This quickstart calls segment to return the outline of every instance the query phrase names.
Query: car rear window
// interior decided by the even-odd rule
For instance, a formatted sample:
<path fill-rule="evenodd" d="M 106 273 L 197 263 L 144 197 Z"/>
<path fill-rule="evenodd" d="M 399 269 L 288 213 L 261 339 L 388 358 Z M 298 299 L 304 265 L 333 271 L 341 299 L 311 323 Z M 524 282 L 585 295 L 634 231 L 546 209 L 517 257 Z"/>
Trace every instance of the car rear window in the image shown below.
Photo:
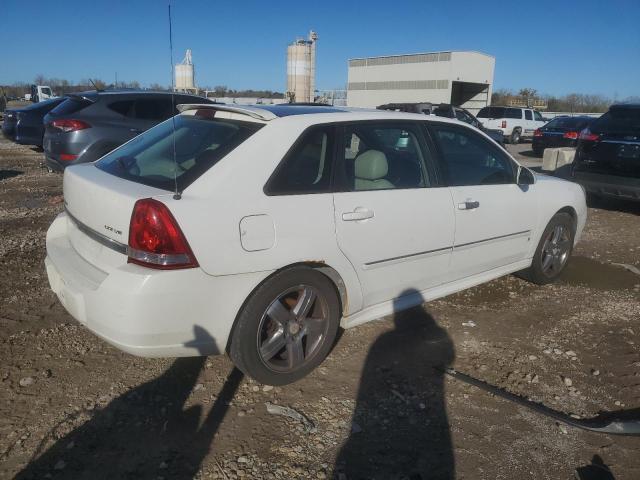
<path fill-rule="evenodd" d="M 564 117 L 562 118 L 556 118 L 551 120 L 545 127 L 552 128 L 565 129 L 570 130 L 574 130 L 578 131 L 584 129 L 593 119 L 577 118 L 573 117 Z"/>
<path fill-rule="evenodd" d="M 99 169 L 121 178 L 162 189 L 173 191 L 177 185 L 179 191 L 183 190 L 200 176 L 263 126 L 257 123 L 215 118 L 213 110 L 202 110 L 194 115 L 180 115 L 175 117 L 175 134 L 174 121 L 170 119 L 154 127 L 103 157 L 95 164 Z"/>
<path fill-rule="evenodd" d="M 75 113 L 83 109 L 92 104 L 93 103 L 83 98 L 77 97 L 71 97 L 66 100 L 52 110 L 51 113 L 53 115 L 67 115 Z"/>
<path fill-rule="evenodd" d="M 63 100 L 56 98 L 52 99 L 51 99 L 36 103 L 34 103 L 25 107 L 22 107 L 21 110 L 26 111 L 38 110 L 43 109 L 50 108 L 52 104 L 53 105 L 60 103 Z"/>
<path fill-rule="evenodd" d="M 591 124 L 590 129 L 593 133 L 608 134 L 619 134 L 640 135 L 640 107 L 638 108 L 612 108 L 606 113 L 597 119 Z"/>

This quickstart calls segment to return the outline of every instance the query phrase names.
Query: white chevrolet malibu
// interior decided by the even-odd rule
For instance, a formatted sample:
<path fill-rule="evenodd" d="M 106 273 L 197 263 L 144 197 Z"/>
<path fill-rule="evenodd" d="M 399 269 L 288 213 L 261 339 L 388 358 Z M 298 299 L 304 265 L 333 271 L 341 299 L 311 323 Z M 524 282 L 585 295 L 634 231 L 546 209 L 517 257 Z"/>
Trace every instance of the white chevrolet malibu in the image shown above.
<path fill-rule="evenodd" d="M 46 267 L 51 287 L 69 313 L 86 327 L 120 349 L 140 356 L 193 356 L 226 352 L 242 371 L 265 384 L 285 384 L 301 378 L 322 362 L 334 343 L 339 326 L 346 328 L 515 272 L 535 283 L 548 283 L 559 277 L 587 220 L 585 198 L 581 186 L 551 177 L 536 176 L 480 131 L 456 121 L 413 114 L 316 106 L 233 107 L 222 105 L 182 105 L 181 114 L 140 135 L 94 163 L 67 167 L 64 176 L 65 210 L 48 229 Z"/>

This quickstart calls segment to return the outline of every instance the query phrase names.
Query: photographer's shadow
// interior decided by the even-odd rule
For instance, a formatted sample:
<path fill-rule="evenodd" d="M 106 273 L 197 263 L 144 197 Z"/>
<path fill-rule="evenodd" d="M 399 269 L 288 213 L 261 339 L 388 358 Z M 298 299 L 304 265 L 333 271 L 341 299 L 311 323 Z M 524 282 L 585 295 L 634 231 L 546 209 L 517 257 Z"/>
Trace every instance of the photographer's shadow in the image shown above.
<path fill-rule="evenodd" d="M 348 479 L 453 479 L 455 474 L 454 460 L 445 403 L 444 382 L 442 370 L 454 361 L 454 347 L 450 338 L 422 305 L 394 314 L 395 329 L 380 336 L 370 348 L 362 374 L 353 418 L 352 433 L 340 452 L 336 462 L 335 474 L 346 474 Z M 420 293 L 415 290 L 407 290 L 394 301 L 396 312 L 407 295 L 419 297 Z"/>
<path fill-rule="evenodd" d="M 215 435 L 242 380 L 242 373 L 233 367 L 205 420 L 201 421 L 202 407 L 199 405 L 184 409 L 194 388 L 207 357 L 178 358 L 162 375 L 123 394 L 111 401 L 105 408 L 95 411 L 88 421 L 62 437 L 31 462 L 17 475 L 16 479 L 154 479 L 158 478 L 191 479 L 196 475 L 203 460 L 209 452 Z M 196 347 L 208 344 L 211 338 L 205 330 L 196 326 L 194 330 L 194 340 L 188 344 Z M 56 436 L 58 432 L 52 431 L 50 436 Z"/>

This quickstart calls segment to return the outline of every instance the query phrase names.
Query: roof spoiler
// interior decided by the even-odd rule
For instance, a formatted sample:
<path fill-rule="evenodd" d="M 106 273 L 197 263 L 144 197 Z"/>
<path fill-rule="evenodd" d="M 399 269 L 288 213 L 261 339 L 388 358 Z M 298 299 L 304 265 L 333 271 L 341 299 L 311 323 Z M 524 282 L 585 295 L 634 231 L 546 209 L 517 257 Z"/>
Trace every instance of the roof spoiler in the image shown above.
<path fill-rule="evenodd" d="M 268 121 L 277 118 L 277 116 L 271 112 L 267 110 L 252 106 L 232 106 L 224 104 L 181 104 L 177 106 L 178 111 L 182 113 L 186 111 L 198 109 L 211 109 L 215 110 L 235 113 L 252 117 L 261 120 Z"/>

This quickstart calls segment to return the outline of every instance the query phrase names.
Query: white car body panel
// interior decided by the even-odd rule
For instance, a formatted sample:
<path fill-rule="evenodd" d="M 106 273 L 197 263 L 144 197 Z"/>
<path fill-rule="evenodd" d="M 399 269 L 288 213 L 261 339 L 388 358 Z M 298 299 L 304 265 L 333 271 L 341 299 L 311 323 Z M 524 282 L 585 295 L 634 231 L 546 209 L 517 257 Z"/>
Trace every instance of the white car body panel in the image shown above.
<path fill-rule="evenodd" d="M 109 175 L 90 164 L 66 168 L 64 180 L 65 207 L 76 220 L 64 213 L 55 220 L 47 234 L 47 270 L 51 287 L 70 314 L 97 334 L 123 350 L 142 356 L 177 356 L 224 352 L 239 310 L 255 288 L 275 272 L 295 264 L 307 264 L 327 274 L 339 290 L 342 301 L 344 327 L 354 326 L 415 304 L 421 298 L 434 299 L 529 266 L 541 234 L 551 217 L 563 207 L 575 213 L 577 242 L 587 217 L 583 190 L 578 185 L 552 178 L 538 177 L 535 184 L 428 188 L 269 196 L 262 189 L 290 147 L 307 127 L 325 123 L 377 119 L 449 122 L 480 132 L 454 120 L 395 112 L 361 111 L 310 114 L 271 118 L 254 107 L 252 120 L 266 125 L 189 185 L 177 200 L 172 193 Z M 175 217 L 198 262 L 199 268 L 164 271 L 127 263 L 126 247 L 131 215 L 136 200 L 151 197 L 164 203 Z M 195 345 L 193 340 L 196 327 L 202 327 L 215 339 L 212 345 Z M 344 222 L 342 214 L 355 211 L 360 207 L 373 211 L 371 218 Z M 478 209 L 460 210 L 456 206 L 469 198 L 481 202 Z M 244 117 L 241 106 L 219 112 L 226 118 Z M 409 289 L 421 294 L 398 297 Z M 117 249 L 106 244 L 117 241 Z"/>

